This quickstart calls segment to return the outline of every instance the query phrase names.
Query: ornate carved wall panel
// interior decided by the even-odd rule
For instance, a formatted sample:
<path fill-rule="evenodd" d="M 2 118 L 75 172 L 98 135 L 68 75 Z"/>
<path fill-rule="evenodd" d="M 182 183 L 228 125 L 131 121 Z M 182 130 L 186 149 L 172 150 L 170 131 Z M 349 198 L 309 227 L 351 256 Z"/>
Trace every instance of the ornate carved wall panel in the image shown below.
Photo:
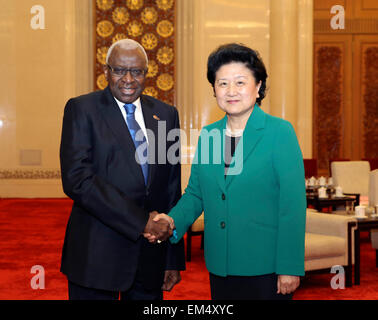
<path fill-rule="evenodd" d="M 146 51 L 149 58 L 149 68 L 146 81 L 146 88 L 144 93 L 152 96 L 171 104 L 175 103 L 174 91 L 175 80 L 174 82 L 175 41 L 175 0 L 93 0 L 95 3 L 95 48 L 96 52 L 95 71 L 95 87 L 98 89 L 103 89 L 107 86 L 107 82 L 103 73 L 107 51 L 113 42 L 126 38 L 130 38 L 135 40 L 142 44 Z"/>
<path fill-rule="evenodd" d="M 354 146 L 355 152 L 362 158 L 378 158 L 378 37 L 367 35 L 355 36 L 354 48 L 356 62 L 355 71 L 354 86 L 356 94 L 354 101 L 354 105 L 361 105 L 361 110 L 355 110 L 353 118 L 355 121 L 353 128 L 356 130 L 355 135 L 359 137 Z"/>
<path fill-rule="evenodd" d="M 336 43 L 326 42 L 319 38 L 315 40 L 314 51 L 314 58 L 315 62 L 314 73 L 314 109 L 314 127 L 313 136 L 314 142 L 313 157 L 318 159 L 318 169 L 327 171 L 329 159 L 336 158 L 341 158 L 343 153 L 344 130 L 345 124 L 343 120 L 343 114 L 345 107 L 345 102 L 344 98 L 345 94 L 344 78 L 345 58 L 345 43 Z"/>
<path fill-rule="evenodd" d="M 363 125 L 364 131 L 363 135 L 364 145 L 364 157 L 369 158 L 378 158 L 378 43 L 374 46 L 368 47 L 363 51 L 364 55 L 363 89 L 364 87 L 363 99 L 365 110 L 363 120 Z"/>

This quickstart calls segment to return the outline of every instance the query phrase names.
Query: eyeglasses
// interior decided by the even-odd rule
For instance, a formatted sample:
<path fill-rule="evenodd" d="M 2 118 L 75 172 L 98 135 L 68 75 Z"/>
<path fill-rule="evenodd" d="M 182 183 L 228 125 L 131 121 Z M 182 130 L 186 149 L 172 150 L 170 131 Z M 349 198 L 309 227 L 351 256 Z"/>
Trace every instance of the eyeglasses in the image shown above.
<path fill-rule="evenodd" d="M 107 65 L 107 66 L 113 75 L 120 76 L 125 76 L 129 71 L 133 78 L 139 78 L 145 75 L 146 70 L 139 69 L 135 68 L 129 68 L 131 69 L 126 68 L 122 68 L 112 67 L 109 65 Z"/>

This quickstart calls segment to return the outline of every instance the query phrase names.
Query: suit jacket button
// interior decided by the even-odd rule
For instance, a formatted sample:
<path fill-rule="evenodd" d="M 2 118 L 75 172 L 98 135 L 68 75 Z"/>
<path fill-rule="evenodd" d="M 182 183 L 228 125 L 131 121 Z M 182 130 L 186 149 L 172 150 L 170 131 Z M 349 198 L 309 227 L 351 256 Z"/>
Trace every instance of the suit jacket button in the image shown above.
<path fill-rule="evenodd" d="M 226 198 L 225 194 L 223 192 L 222 194 L 222 200 L 225 200 Z"/>
<path fill-rule="evenodd" d="M 221 228 L 224 229 L 225 227 L 225 223 L 223 220 L 220 224 Z"/>

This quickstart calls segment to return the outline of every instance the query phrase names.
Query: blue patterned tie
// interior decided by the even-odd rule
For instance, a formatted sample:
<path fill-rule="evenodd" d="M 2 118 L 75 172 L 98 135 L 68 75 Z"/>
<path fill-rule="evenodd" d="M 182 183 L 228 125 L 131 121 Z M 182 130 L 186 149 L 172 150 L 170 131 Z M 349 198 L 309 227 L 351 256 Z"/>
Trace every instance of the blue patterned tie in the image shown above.
<path fill-rule="evenodd" d="M 142 144 L 146 143 L 146 138 L 143 134 L 143 139 L 141 142 L 140 139 L 136 140 L 136 136 L 137 132 L 141 129 L 137 122 L 135 118 L 135 112 L 136 106 L 133 104 L 125 104 L 124 107 L 126 111 L 127 115 L 126 119 L 128 127 L 130 133 L 136 149 L 138 156 L 139 159 L 147 159 L 147 148 L 141 149 L 143 148 L 137 148 Z M 148 170 L 148 162 L 143 160 L 144 164 L 140 164 L 143 172 L 145 183 L 147 186 Z"/>

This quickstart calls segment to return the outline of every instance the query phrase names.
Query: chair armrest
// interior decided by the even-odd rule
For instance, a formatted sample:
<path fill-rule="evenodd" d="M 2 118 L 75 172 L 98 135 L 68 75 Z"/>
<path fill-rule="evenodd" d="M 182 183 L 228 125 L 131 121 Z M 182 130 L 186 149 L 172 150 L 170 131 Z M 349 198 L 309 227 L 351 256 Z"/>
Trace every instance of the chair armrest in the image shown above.
<path fill-rule="evenodd" d="M 360 204 L 360 194 L 356 193 L 343 193 L 344 195 L 349 196 L 355 196 L 356 201 L 355 206 L 361 205 Z"/>
<path fill-rule="evenodd" d="M 348 223 L 352 222 L 356 223 L 357 220 L 353 217 L 333 214 L 322 213 L 310 211 L 307 211 L 306 224 L 306 232 L 314 233 L 318 234 L 338 236 L 342 237 L 347 238 L 348 234 Z"/>

